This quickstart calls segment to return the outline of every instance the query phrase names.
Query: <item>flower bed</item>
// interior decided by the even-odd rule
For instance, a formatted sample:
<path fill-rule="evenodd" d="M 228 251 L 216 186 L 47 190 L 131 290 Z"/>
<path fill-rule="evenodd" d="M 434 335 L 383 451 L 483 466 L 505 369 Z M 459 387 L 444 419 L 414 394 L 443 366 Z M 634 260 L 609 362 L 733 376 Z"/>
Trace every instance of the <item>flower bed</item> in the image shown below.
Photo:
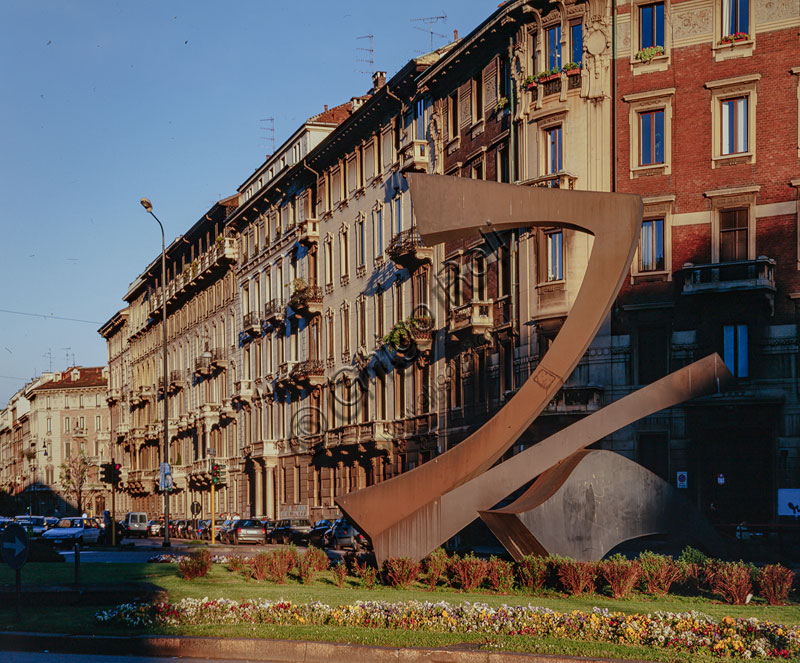
<path fill-rule="evenodd" d="M 129 603 L 96 613 L 97 623 L 137 628 L 237 624 L 305 625 L 394 629 L 412 629 L 438 633 L 465 632 L 492 635 L 555 637 L 651 647 L 740 658 L 787 658 L 800 654 L 800 629 L 751 618 L 746 619 L 726 617 L 719 621 L 698 612 L 679 613 L 627 614 L 595 608 L 590 612 L 574 611 L 563 613 L 532 605 L 491 607 L 481 603 L 359 601 L 348 605 L 331 606 L 318 602 L 295 604 L 286 600 L 272 601 L 260 599 L 238 602 L 230 599 L 186 598 L 177 603 Z"/>

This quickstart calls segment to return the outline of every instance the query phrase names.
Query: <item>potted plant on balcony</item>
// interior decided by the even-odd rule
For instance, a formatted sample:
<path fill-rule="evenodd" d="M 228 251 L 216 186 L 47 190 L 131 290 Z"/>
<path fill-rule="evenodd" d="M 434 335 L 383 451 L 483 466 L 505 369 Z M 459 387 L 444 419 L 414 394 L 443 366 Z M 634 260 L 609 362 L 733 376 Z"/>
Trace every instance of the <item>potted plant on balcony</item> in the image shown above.
<path fill-rule="evenodd" d="M 564 64 L 561 70 L 568 75 L 576 75 L 580 73 L 582 64 L 579 62 L 575 62 L 571 61 Z"/>
<path fill-rule="evenodd" d="M 523 82 L 524 85 L 527 90 L 532 91 L 536 89 L 538 82 L 536 76 L 532 75 L 528 75 Z"/>
<path fill-rule="evenodd" d="M 749 38 L 749 33 L 743 32 L 737 32 L 730 35 L 723 36 L 719 44 L 733 44 L 737 42 L 743 41 L 747 41 Z"/>
<path fill-rule="evenodd" d="M 659 45 L 644 48 L 636 53 L 635 59 L 643 63 L 648 63 L 655 58 L 664 54 L 664 46 Z"/>
<path fill-rule="evenodd" d="M 504 96 L 497 99 L 496 108 L 496 113 L 501 113 L 504 109 L 508 107 L 509 103 L 508 97 Z"/>
<path fill-rule="evenodd" d="M 541 72 L 536 75 L 537 82 L 541 84 L 554 80 L 559 77 L 561 70 L 557 65 L 552 68 Z"/>

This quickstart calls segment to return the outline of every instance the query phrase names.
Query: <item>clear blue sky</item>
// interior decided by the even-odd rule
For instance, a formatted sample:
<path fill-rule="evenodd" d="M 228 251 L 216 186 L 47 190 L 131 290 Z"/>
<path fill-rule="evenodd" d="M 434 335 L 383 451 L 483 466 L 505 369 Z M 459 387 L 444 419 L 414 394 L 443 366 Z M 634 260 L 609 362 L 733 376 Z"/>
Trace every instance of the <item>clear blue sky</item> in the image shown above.
<path fill-rule="evenodd" d="M 159 228 L 138 204 L 142 195 L 150 198 L 170 240 L 190 227 L 216 200 L 231 194 L 271 151 L 260 119 L 274 117 L 276 146 L 281 144 L 306 118 L 370 88 L 369 64 L 357 61 L 370 41 L 356 38 L 373 33 L 375 68 L 393 74 L 409 59 L 429 50 L 430 36 L 416 18 L 446 15 L 448 19 L 434 23 L 434 48 L 449 42 L 456 28 L 463 37 L 495 10 L 498 1 L 470 0 L 345 2 L 244 0 L 226 2 L 207 0 L 3 0 L 0 4 L 0 76 L 4 86 L 0 108 L 0 191 L 3 201 L 0 242 L 0 409 L 25 381 L 49 369 L 62 370 L 73 363 L 99 366 L 106 362 L 106 346 L 96 329 L 120 308 L 128 285 L 160 251 Z"/>

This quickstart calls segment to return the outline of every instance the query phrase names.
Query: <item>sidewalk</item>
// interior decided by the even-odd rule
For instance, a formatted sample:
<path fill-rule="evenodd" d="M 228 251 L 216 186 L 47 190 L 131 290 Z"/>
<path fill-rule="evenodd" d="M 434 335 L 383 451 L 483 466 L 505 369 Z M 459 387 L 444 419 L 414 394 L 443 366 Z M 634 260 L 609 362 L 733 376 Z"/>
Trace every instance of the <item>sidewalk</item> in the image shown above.
<path fill-rule="evenodd" d="M 395 661 L 406 663 L 574 663 L 578 661 L 602 663 L 623 663 L 617 659 L 584 658 L 476 650 L 473 645 L 439 649 L 389 648 L 337 643 L 238 638 L 234 639 L 175 636 L 97 636 L 19 632 L 0 632 L 0 651 L 16 651 L 82 654 L 93 654 L 204 658 L 255 661 L 262 663 L 327 663 L 345 661 L 349 663 L 376 663 Z M 648 663 L 644 661 L 627 660 L 624 663 Z"/>

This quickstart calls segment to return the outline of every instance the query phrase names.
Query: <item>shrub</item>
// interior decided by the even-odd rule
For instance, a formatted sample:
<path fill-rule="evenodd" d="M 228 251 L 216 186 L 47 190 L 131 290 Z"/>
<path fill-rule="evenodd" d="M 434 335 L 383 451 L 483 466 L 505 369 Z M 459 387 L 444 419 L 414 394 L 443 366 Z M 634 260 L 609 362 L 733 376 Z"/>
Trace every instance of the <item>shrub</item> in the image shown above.
<path fill-rule="evenodd" d="M 681 553 L 676 563 L 681 574 L 680 581 L 685 591 L 694 594 L 698 592 L 703 580 L 703 568 L 708 561 L 708 557 L 700 551 L 689 546 L 687 546 Z"/>
<path fill-rule="evenodd" d="M 198 577 L 206 576 L 211 568 L 212 562 L 212 557 L 210 552 L 206 549 L 191 553 L 180 561 L 178 565 L 178 574 L 188 581 Z"/>
<path fill-rule="evenodd" d="M 638 562 L 632 562 L 619 553 L 607 559 L 602 561 L 598 565 L 598 571 L 600 576 L 609 584 L 612 596 L 618 599 L 627 597 L 631 592 L 635 586 L 639 578 L 641 572 L 641 568 Z"/>
<path fill-rule="evenodd" d="M 437 585 L 446 575 L 449 563 L 449 558 L 445 550 L 441 548 L 437 548 L 428 556 L 424 562 L 425 570 L 425 575 L 424 580 L 428 587 L 431 591 L 435 589 Z"/>
<path fill-rule="evenodd" d="M 448 571 L 458 584 L 462 591 L 472 591 L 479 587 L 487 575 L 488 567 L 488 563 L 484 560 L 477 558 L 471 553 L 463 557 L 459 557 L 456 553 L 451 559 L 448 566 Z"/>
<path fill-rule="evenodd" d="M 412 585 L 420 574 L 421 569 L 419 563 L 407 557 L 402 557 L 398 558 L 390 558 L 385 561 L 383 567 L 383 572 L 385 583 L 392 587 L 400 589 L 405 589 Z"/>
<path fill-rule="evenodd" d="M 294 568 L 297 561 L 296 549 L 292 546 L 278 549 L 271 552 L 262 552 L 255 556 L 250 562 L 253 577 L 258 581 L 269 580 L 281 584 L 285 584 L 289 572 Z"/>
<path fill-rule="evenodd" d="M 487 565 L 487 580 L 489 587 L 493 592 L 506 594 L 512 590 L 514 583 L 514 576 L 513 567 L 511 563 L 492 555 Z"/>
<path fill-rule="evenodd" d="M 332 565 L 331 569 L 333 580 L 336 586 L 340 588 L 343 587 L 345 581 L 348 575 L 347 565 L 343 562 L 339 562 Z"/>
<path fill-rule="evenodd" d="M 544 584 L 547 579 L 549 568 L 548 558 L 531 554 L 526 556 L 516 564 L 516 570 L 520 586 L 532 593 L 540 589 Z"/>
<path fill-rule="evenodd" d="M 728 603 L 739 605 L 747 603 L 752 591 L 752 578 L 754 567 L 741 561 L 737 562 L 725 562 L 717 560 L 712 560 L 705 567 L 704 573 L 708 584 L 712 592 L 722 600 Z"/>
<path fill-rule="evenodd" d="M 641 570 L 641 583 L 645 593 L 661 596 L 667 594 L 671 585 L 682 578 L 681 570 L 671 557 L 646 551 L 640 554 L 638 560 Z"/>
<path fill-rule="evenodd" d="M 760 595 L 767 600 L 770 605 L 779 605 L 785 602 L 792 587 L 794 576 L 793 571 L 779 564 L 763 566 L 757 573 L 757 581 Z"/>
<path fill-rule="evenodd" d="M 236 573 L 240 573 L 245 571 L 245 568 L 249 566 L 247 559 L 241 555 L 233 555 L 228 558 L 228 562 L 227 567 L 231 572 Z"/>
<path fill-rule="evenodd" d="M 327 569 L 329 564 L 327 556 L 323 551 L 313 546 L 309 546 L 305 553 L 297 559 L 297 568 L 300 579 L 303 584 L 308 584 L 313 581 L 316 574 Z"/>
<path fill-rule="evenodd" d="M 595 581 L 597 570 L 597 566 L 594 562 L 578 561 L 569 558 L 553 557 L 553 560 L 556 565 L 557 574 L 562 586 L 567 593 L 574 596 L 578 596 L 584 593 L 593 593 L 595 590 Z"/>
<path fill-rule="evenodd" d="M 357 559 L 353 561 L 353 569 L 354 573 L 361 581 L 362 585 L 367 589 L 373 589 L 375 585 L 377 573 L 377 569 L 366 561 L 360 562 Z"/>

